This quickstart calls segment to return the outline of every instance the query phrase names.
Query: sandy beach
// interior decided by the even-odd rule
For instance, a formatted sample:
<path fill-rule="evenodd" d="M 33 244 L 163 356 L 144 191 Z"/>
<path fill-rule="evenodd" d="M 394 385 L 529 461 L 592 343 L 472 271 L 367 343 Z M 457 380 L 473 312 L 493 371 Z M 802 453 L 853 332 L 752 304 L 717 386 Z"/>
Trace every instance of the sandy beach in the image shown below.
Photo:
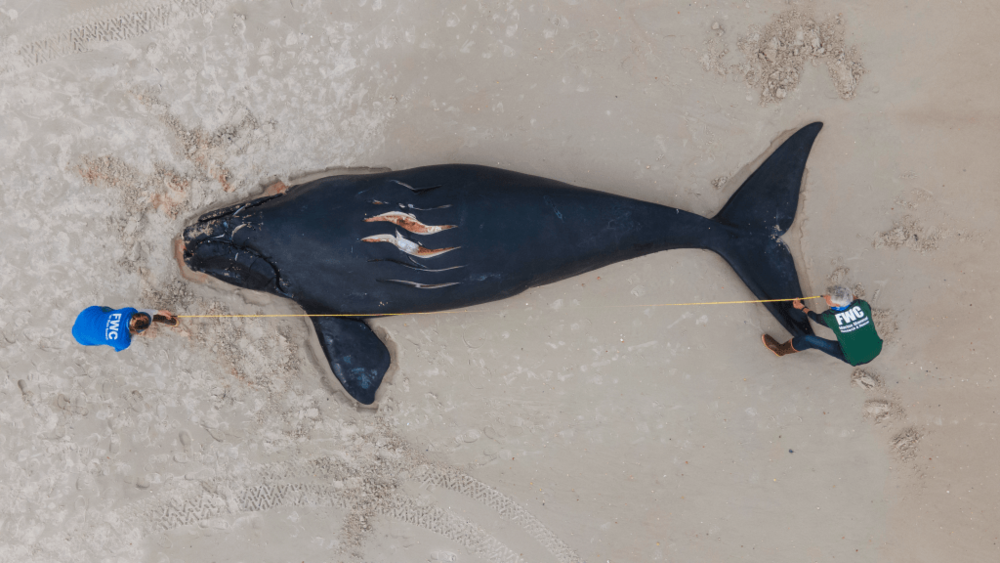
<path fill-rule="evenodd" d="M 0 562 L 555 562 L 736 561 L 980 562 L 1000 560 L 1000 386 L 991 356 L 997 353 L 1000 184 L 1000 44 L 994 28 L 1000 9 L 992 2 L 718 0 L 710 2 L 457 1 L 0 0 L 0 538 Z M 811 152 L 793 229 L 784 235 L 807 297 L 844 284 L 869 302 L 886 347 L 875 361 L 859 370 L 813 351 L 778 359 L 761 345 L 761 334 L 788 335 L 760 304 L 690 305 L 755 299 L 723 259 L 707 250 L 674 250 L 623 262 L 463 313 L 380 318 L 370 322 L 392 353 L 394 363 L 372 408 L 355 403 L 332 376 L 306 318 L 187 318 L 176 328 L 156 327 L 123 352 L 77 345 L 69 331 L 78 312 L 91 305 L 163 308 L 185 315 L 302 314 L 292 301 L 216 283 L 196 284 L 180 276 L 173 242 L 201 213 L 258 195 L 277 180 L 291 186 L 325 175 L 450 163 L 485 164 L 713 216 L 786 134 L 816 120 L 825 124 Z"/>

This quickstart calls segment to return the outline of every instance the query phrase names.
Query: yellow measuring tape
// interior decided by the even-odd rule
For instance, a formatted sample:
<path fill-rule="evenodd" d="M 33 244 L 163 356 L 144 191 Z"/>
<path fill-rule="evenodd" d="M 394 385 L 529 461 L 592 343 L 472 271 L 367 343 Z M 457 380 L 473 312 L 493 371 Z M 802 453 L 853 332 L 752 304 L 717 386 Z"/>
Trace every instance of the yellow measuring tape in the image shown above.
<path fill-rule="evenodd" d="M 381 317 L 413 315 L 459 314 L 488 313 L 503 312 L 500 310 L 492 309 L 488 310 L 462 310 L 427 312 L 395 313 L 384 313 L 362 314 L 358 313 L 346 314 L 248 314 L 226 315 L 177 315 L 176 318 L 263 318 L 286 317 Z M 638 308 L 684 306 L 719 305 L 779 302 L 799 300 L 810 300 L 822 298 L 822 296 L 813 296 L 809 297 L 776 299 L 766 300 L 752 300 L 709 302 L 677 303 L 640 305 L 615 305 L 591 307 L 585 307 L 585 309 L 605 308 Z"/>

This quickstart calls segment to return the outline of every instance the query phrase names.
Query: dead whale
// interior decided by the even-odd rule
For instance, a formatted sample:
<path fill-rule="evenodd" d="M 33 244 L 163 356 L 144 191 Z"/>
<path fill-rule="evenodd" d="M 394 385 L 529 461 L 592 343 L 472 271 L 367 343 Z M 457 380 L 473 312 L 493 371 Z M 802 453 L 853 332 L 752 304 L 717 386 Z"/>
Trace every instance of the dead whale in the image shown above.
<path fill-rule="evenodd" d="M 362 318 L 380 315 L 440 311 L 480 304 L 513 296 L 528 289 L 654 252 L 682 248 L 708 249 L 721 255 L 759 300 L 791 298 L 802 296 L 793 258 L 779 237 L 789 229 L 795 216 L 806 161 L 822 123 L 812 123 L 795 132 L 754 171 L 714 217 L 708 218 L 677 209 L 496 168 L 470 165 L 438 165 L 384 173 L 328 177 L 204 214 L 184 230 L 180 257 L 188 268 L 234 285 L 292 299 L 309 314 L 338 314 L 351 316 L 311 318 L 329 364 L 346 391 L 360 403 L 371 404 L 390 362 L 390 353 Z M 763 304 L 793 336 L 813 333 L 805 316 L 785 302 Z"/>

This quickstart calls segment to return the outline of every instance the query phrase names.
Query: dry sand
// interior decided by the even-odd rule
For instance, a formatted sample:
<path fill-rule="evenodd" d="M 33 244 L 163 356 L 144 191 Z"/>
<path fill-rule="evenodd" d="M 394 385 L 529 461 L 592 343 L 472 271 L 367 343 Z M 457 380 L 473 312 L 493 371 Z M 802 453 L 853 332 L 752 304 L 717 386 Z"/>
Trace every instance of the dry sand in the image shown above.
<path fill-rule="evenodd" d="M 122 2 L 0 0 L 0 402 L 0 560 L 21 562 L 444 561 L 994 561 L 1000 558 L 1000 469 L 996 307 L 1000 59 L 994 2 L 669 1 L 652 3 L 352 0 L 348 2 L 171 0 Z M 657 307 L 653 304 L 752 298 L 721 258 L 704 251 L 674 251 L 623 263 L 493 304 L 488 314 L 400 317 L 374 322 L 396 359 L 376 409 L 358 408 L 326 377 L 303 319 L 196 320 L 140 339 L 125 353 L 77 346 L 68 331 L 77 312 L 90 304 L 159 306 L 187 314 L 295 312 L 282 299 L 183 281 L 172 258 L 171 241 L 197 213 L 259 193 L 266 185 L 344 167 L 403 167 L 458 162 L 498 166 L 709 214 L 717 212 L 775 138 L 816 119 L 827 123 L 812 152 L 796 226 L 785 238 L 796 256 L 807 295 L 846 282 L 874 304 L 887 345 L 882 357 L 858 372 L 814 352 L 779 360 L 760 346 L 760 332 L 784 333 L 760 305 Z"/>

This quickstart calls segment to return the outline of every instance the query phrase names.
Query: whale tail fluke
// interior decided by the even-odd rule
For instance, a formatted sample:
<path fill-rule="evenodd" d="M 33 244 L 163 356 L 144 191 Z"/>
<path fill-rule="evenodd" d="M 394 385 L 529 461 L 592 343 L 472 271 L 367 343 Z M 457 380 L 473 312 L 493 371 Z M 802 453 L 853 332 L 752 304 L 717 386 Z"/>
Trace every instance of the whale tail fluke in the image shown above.
<path fill-rule="evenodd" d="M 712 248 L 726 260 L 755 295 L 762 300 L 803 297 L 792 255 L 779 237 L 791 227 L 798 205 L 800 189 L 806 162 L 815 139 L 823 125 L 817 122 L 798 129 L 751 174 L 712 220 L 736 229 L 740 235 L 728 239 L 718 248 Z M 791 306 L 791 301 L 764 303 L 765 306 L 794 337 L 813 333 L 806 315 Z"/>

